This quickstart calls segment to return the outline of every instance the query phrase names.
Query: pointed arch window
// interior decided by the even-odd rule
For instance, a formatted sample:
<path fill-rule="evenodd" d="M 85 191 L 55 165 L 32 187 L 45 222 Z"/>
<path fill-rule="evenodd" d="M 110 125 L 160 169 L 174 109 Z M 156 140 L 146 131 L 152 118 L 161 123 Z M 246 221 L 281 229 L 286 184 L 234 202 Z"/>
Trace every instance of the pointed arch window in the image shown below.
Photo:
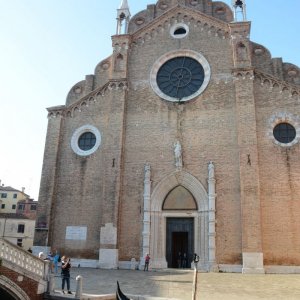
<path fill-rule="evenodd" d="M 165 199 L 163 203 L 162 209 L 165 210 L 197 210 L 197 204 L 193 196 L 185 187 L 181 186 L 177 186 L 169 192 Z"/>

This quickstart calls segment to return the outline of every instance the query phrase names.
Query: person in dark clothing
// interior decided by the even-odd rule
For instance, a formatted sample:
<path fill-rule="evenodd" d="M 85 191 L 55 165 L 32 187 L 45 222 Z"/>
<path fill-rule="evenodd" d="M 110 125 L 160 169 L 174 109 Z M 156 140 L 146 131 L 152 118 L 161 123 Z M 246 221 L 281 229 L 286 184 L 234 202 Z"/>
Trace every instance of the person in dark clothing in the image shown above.
<path fill-rule="evenodd" d="M 178 268 L 181 268 L 182 266 L 182 256 L 181 252 L 179 252 L 177 258 L 177 264 Z"/>
<path fill-rule="evenodd" d="M 145 262 L 144 271 L 148 270 L 146 271 L 148 271 L 149 264 L 150 260 L 150 257 L 148 253 L 145 258 Z"/>
<path fill-rule="evenodd" d="M 70 258 L 66 257 L 68 256 L 63 256 L 61 259 L 61 263 L 62 263 L 61 267 L 62 285 L 62 292 L 65 293 L 64 291 L 65 283 L 67 284 L 68 294 L 72 294 L 72 292 L 70 290 L 70 269 L 71 267 Z"/>
<path fill-rule="evenodd" d="M 182 263 L 182 268 L 187 268 L 187 257 L 186 253 L 183 254 Z"/>

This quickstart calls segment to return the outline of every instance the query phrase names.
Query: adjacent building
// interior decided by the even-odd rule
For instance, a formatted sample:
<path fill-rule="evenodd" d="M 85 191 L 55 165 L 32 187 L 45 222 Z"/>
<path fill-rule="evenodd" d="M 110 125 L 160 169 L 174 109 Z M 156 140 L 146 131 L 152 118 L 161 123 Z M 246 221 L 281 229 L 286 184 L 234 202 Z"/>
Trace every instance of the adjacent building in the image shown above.
<path fill-rule="evenodd" d="M 9 186 L 5 186 L 4 185 L 0 186 L 0 213 L 16 213 L 17 209 L 17 205 L 18 201 L 23 200 L 29 199 L 29 194 L 28 196 L 25 192 L 25 188 L 22 188 L 22 191 L 16 189 Z"/>
<path fill-rule="evenodd" d="M 33 200 L 34 199 L 27 198 L 26 200 L 22 200 L 18 201 L 17 206 L 16 214 L 18 215 L 22 215 L 28 218 L 28 219 L 35 220 L 36 218 L 37 205 L 38 205 L 37 201 Z"/>
<path fill-rule="evenodd" d="M 32 249 L 35 229 L 35 220 L 27 218 L 27 217 L 22 215 L 18 215 L 15 213 L 0 213 L 0 237 L 5 239 L 21 247 L 26 250 Z"/>
<path fill-rule="evenodd" d="M 27 250 L 33 246 L 33 241 L 35 229 L 35 225 L 37 206 L 37 202 L 30 198 L 30 196 L 25 193 L 25 188 L 22 188 L 22 191 L 16 189 L 12 187 L 2 185 L 0 188 L 0 237 L 4 238 L 13 243 Z"/>
<path fill-rule="evenodd" d="M 179 267 L 179 254 L 187 256 L 186 266 L 190 268 L 193 252 L 200 256 L 199 268 L 208 271 L 238 271 L 246 273 L 258 273 L 294 270 L 300 263 L 300 84 L 300 70 L 298 66 L 273 57 L 266 47 L 251 40 L 251 24 L 246 18 L 245 0 L 232 2 L 232 8 L 220 1 L 202 0 L 160 0 L 131 17 L 127 0 L 123 0 L 117 12 L 117 32 L 112 38 L 112 54 L 97 64 L 94 74 L 88 75 L 71 88 L 64 105 L 48 108 L 48 127 L 42 172 L 35 242 L 35 247 L 53 247 L 88 264 L 105 268 L 129 268 L 135 259 L 142 267 L 146 253 L 151 255 L 151 268 Z"/>

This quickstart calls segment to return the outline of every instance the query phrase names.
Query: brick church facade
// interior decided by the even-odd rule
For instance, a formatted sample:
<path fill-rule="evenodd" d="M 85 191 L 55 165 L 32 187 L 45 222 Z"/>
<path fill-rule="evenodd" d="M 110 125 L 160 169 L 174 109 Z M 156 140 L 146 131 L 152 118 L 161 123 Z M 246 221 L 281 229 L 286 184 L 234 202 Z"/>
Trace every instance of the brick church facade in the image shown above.
<path fill-rule="evenodd" d="M 232 1 L 232 8 L 220 1 L 202 0 L 159 0 L 131 18 L 127 1 L 123 1 L 118 11 L 118 33 L 112 37 L 112 54 L 97 65 L 94 73 L 72 87 L 66 99 L 66 104 L 48 109 L 48 126 L 41 182 L 35 243 L 36 248 L 46 246 L 59 249 L 62 254 L 67 254 L 82 262 L 92 262 L 101 268 L 130 268 L 132 259 L 142 266 L 146 253 L 151 254 L 151 268 L 178 267 L 179 252 L 187 256 L 186 267 L 191 267 L 193 252 L 199 255 L 199 269 L 210 271 L 240 271 L 248 273 L 280 272 L 280 266 L 288 270 L 300 265 L 300 147 L 300 68 L 290 63 L 284 63 L 281 58 L 272 58 L 267 48 L 250 40 L 250 23 L 246 19 L 245 1 Z"/>

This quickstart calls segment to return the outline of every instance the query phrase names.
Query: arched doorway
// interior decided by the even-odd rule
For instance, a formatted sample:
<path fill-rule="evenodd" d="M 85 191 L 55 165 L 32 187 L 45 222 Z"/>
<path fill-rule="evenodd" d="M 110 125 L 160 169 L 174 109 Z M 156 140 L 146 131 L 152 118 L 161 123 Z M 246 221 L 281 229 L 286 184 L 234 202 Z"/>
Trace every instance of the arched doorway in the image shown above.
<path fill-rule="evenodd" d="M 199 254 L 201 267 L 207 268 L 209 263 L 208 252 L 209 252 L 208 241 L 208 195 L 202 184 L 192 175 L 182 170 L 176 170 L 175 172 L 167 176 L 157 184 L 152 193 L 150 213 L 151 217 L 150 242 L 150 253 L 152 253 L 152 264 L 153 268 L 165 268 L 175 266 L 176 256 L 175 252 L 179 252 L 180 246 L 184 250 L 184 246 L 179 245 L 187 245 L 187 251 Z M 169 251 L 172 251 L 172 256 Z"/>
<path fill-rule="evenodd" d="M 194 218 L 167 218 L 166 239 L 166 257 L 168 268 L 190 268 L 193 256 L 194 250 Z"/>
<path fill-rule="evenodd" d="M 167 217 L 166 222 L 166 257 L 168 268 L 190 268 L 194 251 L 194 218 L 172 217 Z M 169 192 L 165 199 L 162 208 L 163 211 L 167 212 L 197 211 L 197 204 L 192 194 L 183 186 L 179 185 Z"/>

